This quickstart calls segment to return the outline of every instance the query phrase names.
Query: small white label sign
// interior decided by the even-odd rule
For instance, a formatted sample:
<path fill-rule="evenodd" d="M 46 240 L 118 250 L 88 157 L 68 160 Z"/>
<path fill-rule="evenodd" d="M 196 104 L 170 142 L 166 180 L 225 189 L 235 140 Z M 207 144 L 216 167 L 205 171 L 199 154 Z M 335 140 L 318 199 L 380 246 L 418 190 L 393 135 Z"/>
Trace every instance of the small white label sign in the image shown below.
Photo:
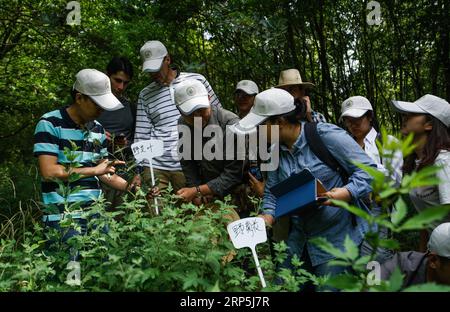
<path fill-rule="evenodd" d="M 254 248 L 257 244 L 262 243 L 267 241 L 267 236 L 265 224 L 263 219 L 259 217 L 251 217 L 238 220 L 231 223 L 227 226 L 227 229 L 232 241 L 235 248 L 239 249 L 245 247 Z"/>
<path fill-rule="evenodd" d="M 251 217 L 238 220 L 231 223 L 226 227 L 230 236 L 233 244 L 235 248 L 239 249 L 244 247 L 248 247 L 251 249 L 255 263 L 261 282 L 263 288 L 265 288 L 266 284 L 260 265 L 256 251 L 256 245 L 267 241 L 267 234 L 264 220 L 259 217 Z"/>
<path fill-rule="evenodd" d="M 146 159 L 150 161 L 152 158 L 157 157 L 162 155 L 164 151 L 164 146 L 163 141 L 159 140 L 144 140 L 146 141 L 142 141 L 135 143 L 132 144 L 131 147 L 133 154 L 137 161 L 140 162 Z"/>

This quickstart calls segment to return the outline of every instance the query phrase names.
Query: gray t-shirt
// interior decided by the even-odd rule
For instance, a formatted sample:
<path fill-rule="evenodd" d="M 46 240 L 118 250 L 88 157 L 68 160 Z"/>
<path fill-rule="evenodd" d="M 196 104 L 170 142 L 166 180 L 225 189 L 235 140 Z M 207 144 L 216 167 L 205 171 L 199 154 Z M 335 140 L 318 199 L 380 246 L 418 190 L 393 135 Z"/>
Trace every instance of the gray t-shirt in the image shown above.
<path fill-rule="evenodd" d="M 421 253 L 413 251 L 407 252 L 400 252 L 395 254 L 392 258 L 381 265 L 380 272 L 382 280 L 389 280 L 396 267 L 398 267 L 403 275 L 404 276 L 402 288 L 406 288 L 412 285 L 427 283 L 426 282 L 427 255 L 425 253 Z"/>
<path fill-rule="evenodd" d="M 114 111 L 104 111 L 101 115 L 97 120 L 104 128 L 105 130 L 109 132 L 113 135 L 118 136 L 122 134 L 127 138 L 129 145 L 131 145 L 133 138 L 134 124 L 135 116 L 132 109 L 131 104 L 128 100 L 124 98 L 119 98 L 124 107 L 118 110 Z"/>
<path fill-rule="evenodd" d="M 180 161 L 183 172 L 186 178 L 186 186 L 190 187 L 206 183 L 216 196 L 223 197 L 230 193 L 233 187 L 242 183 L 243 165 L 243 161 L 235 158 L 229 160 L 226 155 L 227 151 L 227 142 L 226 135 L 230 133 L 227 127 L 238 122 L 239 117 L 230 111 L 215 106 L 211 106 L 211 115 L 207 127 L 211 127 L 216 126 L 220 127 L 223 132 L 223 143 L 216 141 L 221 137 L 215 134 L 211 137 L 203 134 L 202 149 L 203 151 L 206 145 L 213 146 L 222 146 L 222 159 L 214 159 L 208 160 L 203 154 L 201 160 L 195 160 L 194 148 L 190 148 L 190 156 L 186 155 L 190 159 L 181 158 Z M 192 126 L 187 124 L 181 116 L 178 121 L 179 133 L 182 127 L 186 127 L 190 129 L 191 136 L 190 141 L 190 146 L 194 146 L 195 142 L 194 137 L 194 130 Z M 207 130 L 206 126 L 202 131 L 202 133 Z M 206 148 L 208 151 L 213 149 Z"/>
<path fill-rule="evenodd" d="M 440 166 L 443 168 L 437 172 L 437 176 L 440 181 L 439 185 L 419 187 L 415 189 L 410 192 L 410 197 L 415 207 L 418 211 L 422 211 L 430 207 L 443 204 L 450 204 L 450 151 L 445 150 L 441 150 L 434 163 L 436 166 Z M 441 223 L 450 221 L 450 215 L 446 219 L 435 224 L 432 224 L 433 228 Z"/>

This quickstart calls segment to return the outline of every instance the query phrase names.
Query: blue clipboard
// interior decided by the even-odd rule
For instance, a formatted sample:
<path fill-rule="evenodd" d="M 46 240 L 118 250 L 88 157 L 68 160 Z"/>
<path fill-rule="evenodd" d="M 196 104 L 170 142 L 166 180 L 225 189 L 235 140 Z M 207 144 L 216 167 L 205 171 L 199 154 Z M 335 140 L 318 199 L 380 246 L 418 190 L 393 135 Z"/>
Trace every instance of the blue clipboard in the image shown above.
<path fill-rule="evenodd" d="M 326 191 L 320 181 L 316 179 L 308 169 L 305 169 L 298 173 L 293 173 L 290 177 L 270 188 L 271 193 L 276 197 L 276 201 L 275 218 L 277 218 L 294 213 L 298 213 L 305 209 L 320 206 L 319 200 L 324 200 L 323 198 L 319 198 L 318 194 Z"/>

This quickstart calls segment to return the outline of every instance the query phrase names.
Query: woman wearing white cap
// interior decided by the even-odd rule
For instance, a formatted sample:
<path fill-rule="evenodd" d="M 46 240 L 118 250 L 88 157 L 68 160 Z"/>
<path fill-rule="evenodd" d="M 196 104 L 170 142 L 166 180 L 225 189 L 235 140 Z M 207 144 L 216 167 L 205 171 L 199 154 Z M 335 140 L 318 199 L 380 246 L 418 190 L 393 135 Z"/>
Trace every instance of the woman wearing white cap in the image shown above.
<path fill-rule="evenodd" d="M 410 193 L 410 197 L 416 209 L 420 211 L 432 206 L 443 204 L 450 204 L 450 104 L 441 98 L 428 94 L 413 102 L 392 101 L 394 108 L 402 114 L 402 127 L 401 131 L 403 135 L 414 134 L 414 138 L 413 142 L 416 146 L 414 153 L 407 157 L 403 169 L 403 173 L 410 173 L 414 171 L 418 171 L 429 165 L 434 165 L 442 167 L 436 174 L 440 181 L 439 185 L 418 187 Z M 425 244 L 428 238 L 428 233 L 424 231 L 421 238 L 421 250 L 425 250 Z"/>
<path fill-rule="evenodd" d="M 364 208 L 362 200 L 368 196 L 371 191 L 371 179 L 368 174 L 353 164 L 352 160 L 374 167 L 374 163 L 345 131 L 335 125 L 324 123 L 317 123 L 317 132 L 328 149 L 349 175 L 346 183 L 340 173 L 332 169 L 315 155 L 306 138 L 304 129 L 306 123 L 298 120 L 298 113 L 299 107 L 294 104 L 294 98 L 285 90 L 274 88 L 261 92 L 256 96 L 254 106 L 248 115 L 232 128 L 236 133 L 248 133 L 254 131 L 257 126 L 263 124 L 267 125 L 267 136 L 269 141 L 274 142 L 276 138 L 271 137 L 272 127 L 279 127 L 279 164 L 277 170 L 269 171 L 264 193 L 261 215 L 269 226 L 275 222 L 276 199 L 269 189 L 275 185 L 287 179 L 291 174 L 300 172 L 304 169 L 309 169 L 315 178 L 319 179 L 328 191 L 320 196 L 341 200 L 354 203 Z M 313 273 L 320 276 L 328 274 L 334 275 L 343 272 L 347 268 L 327 265 L 334 258 L 309 241 L 316 237 L 323 237 L 336 247 L 343 249 L 346 235 L 353 240 L 356 245 L 360 245 L 368 228 L 367 223 L 358 217 L 354 218 L 347 210 L 331 206 L 331 201 L 327 200 L 319 206 L 303 214 L 297 214 L 290 216 L 291 224 L 287 241 L 289 249 L 289 256 L 284 265 L 291 266 L 290 260 L 294 254 L 305 263 L 304 268 Z"/>
<path fill-rule="evenodd" d="M 368 99 L 362 96 L 354 96 L 347 99 L 342 103 L 340 121 L 343 122 L 346 128 L 358 144 L 376 164 L 379 171 L 383 172 L 386 176 L 390 176 L 393 181 L 400 185 L 402 177 L 403 156 L 401 152 L 396 152 L 390 157 L 382 157 L 375 141 L 379 139 L 379 134 L 374 126 L 375 122 L 375 118 L 372 106 Z M 388 249 L 380 248 L 377 251 L 377 261 L 383 262 L 391 258 L 392 254 Z M 388 238 L 389 232 L 387 228 L 381 227 L 378 232 L 380 238 Z M 368 253 L 372 253 L 372 247 L 365 241 L 361 248 Z M 375 206 L 372 211 L 376 215 L 382 214 L 381 207 Z M 395 137 L 389 135 L 387 140 L 396 140 Z"/>
<path fill-rule="evenodd" d="M 401 153 L 395 153 L 390 160 L 381 156 L 376 144 L 376 140 L 379 139 L 379 134 L 374 126 L 375 122 L 375 118 L 371 104 L 367 98 L 360 96 L 354 96 L 345 100 L 341 106 L 341 114 L 340 119 L 344 124 L 346 128 L 361 147 L 376 164 L 378 170 L 390 176 L 398 185 L 401 183 L 402 175 L 403 158 Z M 388 140 L 396 140 L 395 137 L 389 135 Z M 387 163 L 392 169 L 390 170 L 386 169 Z"/>

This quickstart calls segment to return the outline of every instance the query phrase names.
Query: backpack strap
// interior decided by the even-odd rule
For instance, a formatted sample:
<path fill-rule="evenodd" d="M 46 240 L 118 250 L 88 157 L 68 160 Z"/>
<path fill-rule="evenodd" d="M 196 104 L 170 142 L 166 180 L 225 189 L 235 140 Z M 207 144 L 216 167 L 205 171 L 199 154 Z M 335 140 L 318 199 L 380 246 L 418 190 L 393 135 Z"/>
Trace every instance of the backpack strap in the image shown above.
<path fill-rule="evenodd" d="M 347 172 L 333 156 L 330 152 L 324 143 L 317 131 L 317 123 L 313 122 L 307 122 L 304 126 L 305 135 L 308 145 L 315 155 L 324 163 L 333 170 L 339 174 L 344 184 L 348 183 L 349 175 Z M 352 220 L 352 225 L 355 226 L 357 225 L 356 219 L 356 215 L 351 214 Z"/>
<path fill-rule="evenodd" d="M 341 177 L 345 185 L 348 182 L 349 176 L 345 169 L 341 165 L 333 156 L 328 149 L 321 138 L 317 131 L 317 123 L 305 123 L 304 128 L 306 140 L 310 148 L 317 157 L 324 163 L 333 170 L 337 172 Z"/>

